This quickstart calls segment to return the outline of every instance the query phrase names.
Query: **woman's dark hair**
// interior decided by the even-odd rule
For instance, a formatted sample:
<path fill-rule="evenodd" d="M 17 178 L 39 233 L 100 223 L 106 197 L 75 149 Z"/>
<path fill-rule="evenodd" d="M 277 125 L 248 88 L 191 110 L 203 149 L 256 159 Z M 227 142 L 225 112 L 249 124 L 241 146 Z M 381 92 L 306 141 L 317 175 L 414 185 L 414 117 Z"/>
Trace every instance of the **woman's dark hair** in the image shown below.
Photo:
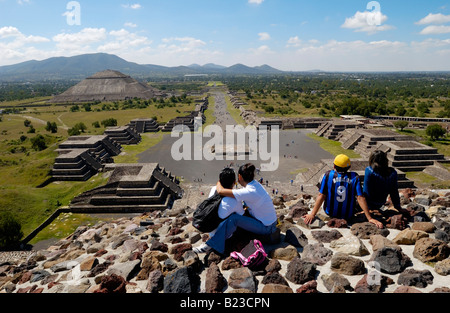
<path fill-rule="evenodd" d="M 227 189 L 232 189 L 236 181 L 236 176 L 235 171 L 231 168 L 226 168 L 220 173 L 219 180 L 220 182 L 223 187 Z"/>
<path fill-rule="evenodd" d="M 244 181 L 248 183 L 253 181 L 254 180 L 256 167 L 253 164 L 249 163 L 240 167 L 239 170 L 238 175 L 239 173 L 242 177 Z"/>
<path fill-rule="evenodd" d="M 389 162 L 386 153 L 382 151 L 378 150 L 376 150 L 370 155 L 369 160 L 369 164 L 372 169 L 376 172 L 384 176 L 385 176 L 389 174 Z"/>

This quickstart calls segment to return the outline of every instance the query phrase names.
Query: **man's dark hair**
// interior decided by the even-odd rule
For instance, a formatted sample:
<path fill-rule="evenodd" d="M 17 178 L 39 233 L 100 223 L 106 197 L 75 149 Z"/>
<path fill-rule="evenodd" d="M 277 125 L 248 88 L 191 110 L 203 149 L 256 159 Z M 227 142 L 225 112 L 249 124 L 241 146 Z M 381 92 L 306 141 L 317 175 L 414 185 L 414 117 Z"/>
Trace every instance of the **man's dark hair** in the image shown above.
<path fill-rule="evenodd" d="M 220 175 L 219 179 L 222 186 L 227 189 L 232 189 L 236 181 L 236 176 L 235 171 L 231 168 L 225 168 L 220 174 Z"/>
<path fill-rule="evenodd" d="M 339 173 L 347 173 L 349 171 L 350 167 L 344 168 L 334 165 L 335 170 Z"/>
<path fill-rule="evenodd" d="M 238 172 L 242 177 L 244 181 L 248 183 L 253 181 L 254 180 L 256 167 L 253 164 L 249 163 L 240 167 Z"/>

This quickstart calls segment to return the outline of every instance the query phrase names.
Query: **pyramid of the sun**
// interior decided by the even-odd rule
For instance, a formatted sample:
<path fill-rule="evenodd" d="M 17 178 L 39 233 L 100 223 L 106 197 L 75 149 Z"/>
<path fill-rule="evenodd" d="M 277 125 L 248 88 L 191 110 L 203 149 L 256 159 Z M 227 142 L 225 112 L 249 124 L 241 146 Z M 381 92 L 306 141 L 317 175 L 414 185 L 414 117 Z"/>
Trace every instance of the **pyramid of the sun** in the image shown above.
<path fill-rule="evenodd" d="M 48 102 L 55 103 L 73 103 L 97 101 L 118 101 L 136 98 L 143 99 L 149 99 L 161 96 L 161 94 L 158 90 L 139 82 L 131 77 L 117 71 L 107 70 L 95 74 L 72 87 L 63 93 L 54 97 Z"/>

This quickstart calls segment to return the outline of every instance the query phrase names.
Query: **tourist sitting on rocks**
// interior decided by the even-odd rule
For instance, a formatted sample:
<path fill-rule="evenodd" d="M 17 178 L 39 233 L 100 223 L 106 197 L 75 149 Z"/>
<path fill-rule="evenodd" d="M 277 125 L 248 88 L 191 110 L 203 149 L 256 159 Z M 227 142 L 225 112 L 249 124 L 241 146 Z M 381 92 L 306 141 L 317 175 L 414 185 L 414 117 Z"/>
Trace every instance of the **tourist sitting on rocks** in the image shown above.
<path fill-rule="evenodd" d="M 388 196 L 390 196 L 394 208 L 403 214 L 409 214 L 408 211 L 401 207 L 400 198 L 398 188 L 398 178 L 397 171 L 391 167 L 389 167 L 389 161 L 385 152 L 377 150 L 373 152 L 369 158 L 369 165 L 365 170 L 364 184 L 363 191 L 365 197 L 369 208 L 369 210 L 378 210 L 385 205 Z"/>
<path fill-rule="evenodd" d="M 356 212 L 356 198 L 368 221 L 380 228 L 384 227 L 382 223 L 372 218 L 369 212 L 368 206 L 362 190 L 359 175 L 354 172 L 350 172 L 351 162 L 348 156 L 341 154 L 336 157 L 334 161 L 334 170 L 329 171 L 323 175 L 320 186 L 320 191 L 313 209 L 311 213 L 304 216 L 304 220 L 306 224 L 311 224 L 321 207 L 325 202 L 324 209 L 325 213 L 331 217 L 335 218 L 344 219 L 350 221 Z"/>
<path fill-rule="evenodd" d="M 220 181 L 217 183 L 216 190 L 220 195 L 236 199 L 239 204 L 243 205 L 247 208 L 248 214 L 243 215 L 237 214 L 233 214 L 220 224 L 215 233 L 207 242 L 198 248 L 193 250 L 198 253 L 206 253 L 213 250 L 221 254 L 225 254 L 225 241 L 231 237 L 238 227 L 252 233 L 265 236 L 273 234 L 277 228 L 277 217 L 274 205 L 270 196 L 261 184 L 254 180 L 256 167 L 252 164 L 245 164 L 239 168 L 238 177 L 238 183 L 245 188 L 238 189 L 224 188 Z"/>
<path fill-rule="evenodd" d="M 221 202 L 219 206 L 218 213 L 219 217 L 224 220 L 226 219 L 231 215 L 235 213 L 240 215 L 244 215 L 245 213 L 242 203 L 238 203 L 237 199 L 230 197 L 224 197 Z M 236 183 L 236 178 L 235 171 L 231 168 L 226 168 L 219 174 L 219 180 L 221 184 L 225 188 L 229 189 L 233 189 Z M 215 195 L 217 188 L 215 185 L 210 191 L 209 198 Z M 216 230 L 210 232 L 210 238 L 215 234 Z"/>

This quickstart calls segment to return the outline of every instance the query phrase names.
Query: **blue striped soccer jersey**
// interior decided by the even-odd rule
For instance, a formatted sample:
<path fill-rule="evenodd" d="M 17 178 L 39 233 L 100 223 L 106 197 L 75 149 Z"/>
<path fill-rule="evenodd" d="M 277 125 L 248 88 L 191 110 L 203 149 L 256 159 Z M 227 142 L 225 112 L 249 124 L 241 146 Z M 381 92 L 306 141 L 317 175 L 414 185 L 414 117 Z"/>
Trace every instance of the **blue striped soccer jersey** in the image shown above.
<path fill-rule="evenodd" d="M 324 204 L 324 209 L 327 215 L 334 218 L 344 219 L 348 220 L 353 216 L 356 204 L 356 196 L 363 196 L 363 193 L 359 176 L 356 172 L 339 173 L 335 170 L 331 170 L 324 174 L 321 181 L 320 192 L 321 193 L 326 196 Z"/>

